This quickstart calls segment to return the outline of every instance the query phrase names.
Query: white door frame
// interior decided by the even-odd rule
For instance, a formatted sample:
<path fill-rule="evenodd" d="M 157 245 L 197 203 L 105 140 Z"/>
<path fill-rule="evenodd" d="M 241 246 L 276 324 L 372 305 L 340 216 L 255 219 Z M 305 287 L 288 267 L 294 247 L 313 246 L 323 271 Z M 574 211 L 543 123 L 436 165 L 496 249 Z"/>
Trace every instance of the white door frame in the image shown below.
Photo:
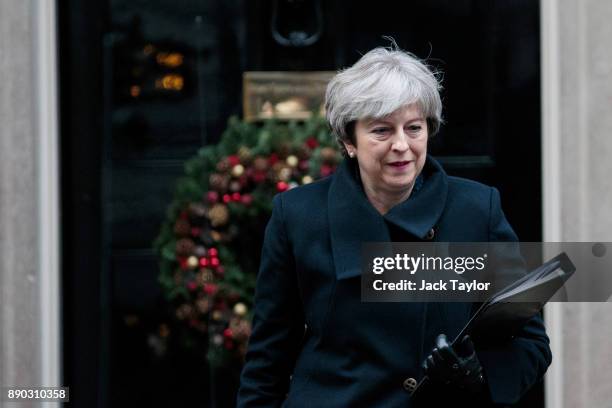
<path fill-rule="evenodd" d="M 541 60 L 542 136 L 542 204 L 543 242 L 561 242 L 561 138 L 560 127 L 561 119 L 560 108 L 561 76 L 559 16 L 559 5 L 558 0 L 541 0 L 540 5 Z M 562 303 L 555 302 L 545 305 L 546 328 L 551 341 L 550 346 L 555 357 L 545 377 L 545 407 L 550 408 L 563 408 L 563 359 L 562 326 L 563 322 Z"/>
<path fill-rule="evenodd" d="M 33 15 L 34 39 L 36 125 L 38 152 L 38 223 L 40 230 L 38 246 L 39 250 L 40 304 L 40 335 L 39 344 L 41 348 L 41 386 L 62 386 L 61 381 L 62 362 L 61 357 L 61 317 L 60 234 L 59 212 L 60 200 L 59 145 L 58 130 L 59 121 L 58 78 L 58 57 L 56 0 L 34 0 L 33 5 Z M 41 406 L 56 406 L 49 401 Z"/>

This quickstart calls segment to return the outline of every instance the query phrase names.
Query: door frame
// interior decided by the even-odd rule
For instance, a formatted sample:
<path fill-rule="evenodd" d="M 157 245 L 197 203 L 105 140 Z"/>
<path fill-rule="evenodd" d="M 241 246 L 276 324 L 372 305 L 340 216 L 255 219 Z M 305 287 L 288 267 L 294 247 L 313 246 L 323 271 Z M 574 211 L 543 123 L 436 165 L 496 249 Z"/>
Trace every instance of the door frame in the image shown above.
<path fill-rule="evenodd" d="M 560 127 L 561 119 L 560 107 L 561 77 L 559 4 L 558 0 L 540 0 L 541 49 L 542 143 L 542 230 L 543 242 L 558 242 L 562 241 L 561 228 L 561 133 Z M 563 358 L 555 358 L 545 377 L 545 407 L 550 408 L 563 408 Z M 550 345 L 553 355 L 563 356 L 563 344 L 562 340 L 563 318 L 562 303 L 554 302 L 545 306 L 545 323 L 550 340 Z"/>
<path fill-rule="evenodd" d="M 39 255 L 38 260 L 40 299 L 40 324 L 41 380 L 43 386 L 69 386 L 62 383 L 61 316 L 60 238 L 60 204 L 59 139 L 58 131 L 59 121 L 58 92 L 58 55 L 56 2 L 52 0 L 38 0 L 33 3 L 35 76 L 36 110 L 36 130 L 38 142 L 38 183 Z M 45 402 L 41 406 L 50 406 L 55 403 Z"/>

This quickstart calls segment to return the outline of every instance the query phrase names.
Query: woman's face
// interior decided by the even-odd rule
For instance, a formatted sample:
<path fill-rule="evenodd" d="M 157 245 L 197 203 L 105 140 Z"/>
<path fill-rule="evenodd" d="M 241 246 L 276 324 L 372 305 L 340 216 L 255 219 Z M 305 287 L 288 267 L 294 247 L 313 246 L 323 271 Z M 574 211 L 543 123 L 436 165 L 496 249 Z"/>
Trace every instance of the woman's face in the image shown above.
<path fill-rule="evenodd" d="M 411 190 L 416 178 L 422 170 L 425 163 L 428 137 L 427 123 L 416 104 L 411 104 L 394 112 L 388 116 L 380 119 L 359 119 L 355 125 L 355 134 L 356 146 L 346 142 L 347 151 L 354 153 L 357 159 L 364 188 L 371 191 L 379 191 L 394 194 Z"/>

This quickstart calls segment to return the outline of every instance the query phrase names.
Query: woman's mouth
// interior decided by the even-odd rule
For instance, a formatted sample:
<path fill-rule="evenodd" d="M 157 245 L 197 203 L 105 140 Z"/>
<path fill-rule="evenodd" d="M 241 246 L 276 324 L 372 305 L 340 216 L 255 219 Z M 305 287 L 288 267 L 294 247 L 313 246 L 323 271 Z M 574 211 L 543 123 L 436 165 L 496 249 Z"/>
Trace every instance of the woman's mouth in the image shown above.
<path fill-rule="evenodd" d="M 411 162 L 412 161 L 398 161 L 389 163 L 387 163 L 391 166 L 396 169 L 403 169 L 407 167 Z"/>

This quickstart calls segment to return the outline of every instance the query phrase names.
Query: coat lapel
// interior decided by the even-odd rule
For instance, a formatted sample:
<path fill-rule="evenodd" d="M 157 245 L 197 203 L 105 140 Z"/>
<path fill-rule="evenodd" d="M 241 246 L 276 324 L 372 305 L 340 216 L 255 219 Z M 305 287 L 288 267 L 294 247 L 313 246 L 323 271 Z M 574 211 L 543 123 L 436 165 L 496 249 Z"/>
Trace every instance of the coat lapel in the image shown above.
<path fill-rule="evenodd" d="M 388 221 L 408 232 L 417 239 L 424 239 L 441 217 L 446 204 L 446 200 L 448 192 L 448 181 L 447 176 L 440 164 L 428 155 L 426 163 L 422 172 L 423 176 L 423 182 L 421 188 L 415 192 L 406 200 L 393 208 L 383 217 Z"/>
<path fill-rule="evenodd" d="M 337 279 L 344 279 L 361 275 L 361 246 L 363 242 L 389 242 L 389 234 L 382 217 L 366 198 L 358 181 L 355 177 L 349 161 L 345 160 L 334 175 L 329 191 L 328 202 L 328 212 L 334 264 Z"/>
<path fill-rule="evenodd" d="M 338 280 L 359 276 L 361 272 L 361 258 L 362 244 L 366 242 L 389 242 L 390 238 L 385 220 L 401 228 L 418 239 L 423 238 L 436 223 L 442 214 L 445 204 L 448 187 L 447 178 L 441 166 L 429 156 L 424 169 L 422 187 L 411 195 L 409 199 L 391 209 L 383 218 L 367 199 L 356 174 L 358 168 L 346 159 L 334 175 L 329 191 L 328 200 L 328 211 L 331 241 L 336 276 Z"/>

